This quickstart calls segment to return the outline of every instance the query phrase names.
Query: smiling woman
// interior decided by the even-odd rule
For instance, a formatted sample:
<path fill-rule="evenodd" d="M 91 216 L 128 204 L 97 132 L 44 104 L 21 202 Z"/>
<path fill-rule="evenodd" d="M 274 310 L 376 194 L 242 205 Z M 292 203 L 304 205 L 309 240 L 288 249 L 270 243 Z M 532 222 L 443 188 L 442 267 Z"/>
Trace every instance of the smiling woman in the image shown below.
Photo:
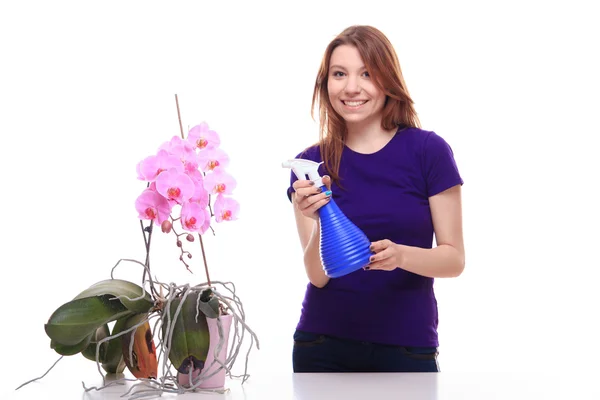
<path fill-rule="evenodd" d="M 310 180 L 291 174 L 288 195 L 293 204 L 299 238 L 303 250 L 306 273 L 309 280 L 299 321 L 294 335 L 293 366 L 295 372 L 437 372 L 438 337 L 437 333 L 438 313 L 432 280 L 437 277 L 455 277 L 461 274 L 464 266 L 461 202 L 461 179 L 451 148 L 445 140 L 434 132 L 421 129 L 393 47 L 383 33 L 371 26 L 353 26 L 340 33 L 327 47 L 316 80 L 312 105 L 319 109 L 321 131 L 319 142 L 295 156 L 320 163 L 319 172 L 328 191 Z M 372 253 L 368 266 L 340 277 L 327 276 L 321 258 L 321 231 L 319 211 L 332 197 L 344 215 L 368 236 Z M 432 248 L 435 233 L 437 246 Z"/>

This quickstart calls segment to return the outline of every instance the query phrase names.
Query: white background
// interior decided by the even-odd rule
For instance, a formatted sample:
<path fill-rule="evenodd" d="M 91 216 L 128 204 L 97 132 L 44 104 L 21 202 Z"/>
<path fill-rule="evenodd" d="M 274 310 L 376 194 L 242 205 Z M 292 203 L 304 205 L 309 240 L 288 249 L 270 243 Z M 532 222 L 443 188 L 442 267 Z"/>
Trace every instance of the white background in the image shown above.
<path fill-rule="evenodd" d="M 3 304 L 1 338 L 4 384 L 7 390 L 43 373 L 56 359 L 42 325 L 56 308 L 98 280 L 106 279 L 118 258 L 144 258 L 144 246 L 133 202 L 145 185 L 136 179 L 135 164 L 179 131 L 174 95 L 178 93 L 184 127 L 205 121 L 221 135 L 222 147 L 231 157 L 230 171 L 239 183 L 235 195 L 242 208 L 239 221 L 215 226 L 217 236 L 204 239 L 212 279 L 234 281 L 246 308 L 248 322 L 261 339 L 261 349 L 251 352 L 250 373 L 258 376 L 274 369 L 291 372 L 291 337 L 298 318 L 306 282 L 292 209 L 285 195 L 290 173 L 280 165 L 317 139 L 317 125 L 309 115 L 314 79 L 326 44 L 340 31 L 351 24 L 371 24 L 382 30 L 394 44 L 424 129 L 436 131 L 452 145 L 464 181 L 464 231 L 468 263 L 461 278 L 436 281 L 440 318 L 440 364 L 443 371 L 542 371 L 597 370 L 598 282 L 598 177 L 598 26 L 589 1 L 449 2 L 369 2 L 117 2 L 4 2 L 0 7 L 0 138 Z M 193 284 L 205 281 L 198 249 L 192 275 L 178 262 L 171 236 L 154 235 L 152 270 L 161 280 Z M 73 374 L 78 385 L 77 370 L 97 368 L 78 356 L 62 360 L 52 374 Z M 116 275 L 139 282 L 142 270 L 133 264 L 123 264 Z"/>

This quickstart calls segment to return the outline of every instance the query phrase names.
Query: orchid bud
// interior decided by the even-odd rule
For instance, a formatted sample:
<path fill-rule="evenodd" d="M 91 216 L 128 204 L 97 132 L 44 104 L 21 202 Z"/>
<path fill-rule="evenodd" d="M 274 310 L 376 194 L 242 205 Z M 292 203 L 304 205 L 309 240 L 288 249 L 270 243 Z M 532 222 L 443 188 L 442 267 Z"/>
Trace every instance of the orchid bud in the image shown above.
<path fill-rule="evenodd" d="M 177 247 L 182 247 L 182 242 L 179 240 L 177 240 Z"/>
<path fill-rule="evenodd" d="M 190 260 L 192 258 L 192 254 L 190 253 L 187 254 L 187 255 Z"/>
<path fill-rule="evenodd" d="M 161 227 L 163 233 L 170 233 L 170 232 L 172 228 L 172 223 L 168 220 L 166 220 L 162 222 Z"/>
<path fill-rule="evenodd" d="M 192 234 L 188 234 L 186 237 L 186 238 L 189 242 L 193 242 L 194 240 L 194 236 Z"/>

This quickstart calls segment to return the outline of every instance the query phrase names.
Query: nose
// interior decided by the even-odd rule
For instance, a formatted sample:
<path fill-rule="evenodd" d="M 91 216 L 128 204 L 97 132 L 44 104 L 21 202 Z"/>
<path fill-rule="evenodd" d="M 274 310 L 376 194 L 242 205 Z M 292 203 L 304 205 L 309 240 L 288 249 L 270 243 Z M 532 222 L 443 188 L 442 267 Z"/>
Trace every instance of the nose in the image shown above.
<path fill-rule="evenodd" d="M 348 94 L 356 94 L 360 93 L 361 89 L 357 78 L 352 76 L 348 76 L 348 78 L 346 82 L 345 91 Z"/>

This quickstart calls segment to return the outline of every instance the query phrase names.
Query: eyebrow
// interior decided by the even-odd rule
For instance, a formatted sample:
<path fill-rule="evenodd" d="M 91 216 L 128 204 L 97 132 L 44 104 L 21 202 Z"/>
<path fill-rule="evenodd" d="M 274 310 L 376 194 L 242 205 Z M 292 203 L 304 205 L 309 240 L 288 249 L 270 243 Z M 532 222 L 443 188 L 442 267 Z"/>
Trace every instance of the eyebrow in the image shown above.
<path fill-rule="evenodd" d="M 340 65 L 334 64 L 336 65 L 331 65 L 329 68 L 329 70 L 336 68 L 346 70 L 346 68 Z M 364 65 L 360 67 L 359 70 L 368 69 Z"/>

